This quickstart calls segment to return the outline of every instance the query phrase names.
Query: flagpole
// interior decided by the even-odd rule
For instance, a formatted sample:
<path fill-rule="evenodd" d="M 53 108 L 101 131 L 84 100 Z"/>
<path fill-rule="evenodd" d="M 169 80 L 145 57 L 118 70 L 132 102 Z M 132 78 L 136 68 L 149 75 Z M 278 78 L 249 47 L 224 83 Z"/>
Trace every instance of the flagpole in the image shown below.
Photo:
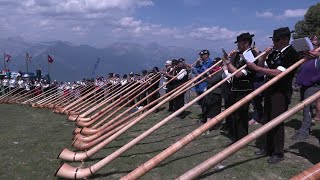
<path fill-rule="evenodd" d="M 6 68 L 5 55 L 5 51 L 4 53 L 4 59 L 3 57 L 4 65 L 4 70 L 8 69 Z"/>
<path fill-rule="evenodd" d="M 27 52 L 26 53 L 26 67 L 27 73 L 29 73 L 28 62 L 29 60 L 29 56 Z"/>
<path fill-rule="evenodd" d="M 49 53 L 47 57 L 48 69 L 48 75 L 50 78 L 50 65 L 48 57 L 49 57 Z"/>

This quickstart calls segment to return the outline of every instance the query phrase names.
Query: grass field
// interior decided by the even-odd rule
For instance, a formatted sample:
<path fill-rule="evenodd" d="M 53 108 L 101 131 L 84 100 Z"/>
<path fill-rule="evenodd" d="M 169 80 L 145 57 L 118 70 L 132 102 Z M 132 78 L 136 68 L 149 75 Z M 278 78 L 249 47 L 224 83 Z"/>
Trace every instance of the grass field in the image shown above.
<path fill-rule="evenodd" d="M 55 114 L 48 110 L 44 109 L 38 109 L 25 106 L 15 105 L 0 105 L 0 153 L 1 157 L 0 174 L 0 179 L 58 179 L 53 176 L 62 161 L 55 158 L 64 147 L 69 147 L 72 142 L 72 132 L 75 128 L 73 123 L 65 120 L 67 116 Z M 199 179 L 287 179 L 312 166 L 320 161 L 320 151 L 318 137 L 320 137 L 320 125 L 314 125 L 312 135 L 308 140 L 302 141 L 294 141 L 290 139 L 294 132 L 299 126 L 302 117 L 300 112 L 286 122 L 285 160 L 276 165 L 269 165 L 266 161 L 268 157 L 257 157 L 252 153 L 257 149 L 254 142 L 222 162 L 217 166 L 211 169 L 201 176 Z M 188 109 L 189 115 L 184 119 L 175 118 L 118 158 L 99 171 L 92 179 L 118 179 L 159 153 L 167 147 L 174 143 L 199 126 L 196 122 L 199 115 L 199 108 L 195 105 Z M 219 130 L 215 130 L 209 135 L 201 136 L 181 150 L 163 162 L 157 167 L 145 175 L 140 179 L 173 179 L 187 171 L 227 147 L 230 141 L 227 137 L 221 135 Z M 80 163 L 70 163 L 71 165 L 86 167 L 91 165 L 97 162 L 149 128 L 168 115 L 167 111 L 164 106 L 161 111 L 150 116 L 132 128 L 82 164 Z M 250 132 L 261 126 L 259 125 L 251 125 Z M 296 97 L 293 102 L 297 102 Z"/>

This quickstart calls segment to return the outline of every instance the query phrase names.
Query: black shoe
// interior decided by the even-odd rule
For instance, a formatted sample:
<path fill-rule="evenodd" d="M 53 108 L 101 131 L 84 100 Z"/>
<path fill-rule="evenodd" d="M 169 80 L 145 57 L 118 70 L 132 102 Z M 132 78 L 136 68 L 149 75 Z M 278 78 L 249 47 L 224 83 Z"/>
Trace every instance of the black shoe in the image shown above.
<path fill-rule="evenodd" d="M 284 160 L 285 159 L 284 156 L 274 155 L 272 156 L 266 161 L 270 164 L 275 164 L 279 163 L 279 162 Z"/>
<path fill-rule="evenodd" d="M 290 138 L 293 140 L 304 140 L 309 138 L 310 137 L 306 134 L 303 134 L 297 133 Z"/>

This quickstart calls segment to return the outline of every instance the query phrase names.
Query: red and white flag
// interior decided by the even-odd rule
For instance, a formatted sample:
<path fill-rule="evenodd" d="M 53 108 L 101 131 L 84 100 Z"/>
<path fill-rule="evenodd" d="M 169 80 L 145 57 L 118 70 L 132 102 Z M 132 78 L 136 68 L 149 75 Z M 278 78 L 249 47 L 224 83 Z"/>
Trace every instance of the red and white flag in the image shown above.
<path fill-rule="evenodd" d="M 48 56 L 48 62 L 51 63 L 53 62 L 53 58 L 49 55 Z"/>
<path fill-rule="evenodd" d="M 7 54 L 5 54 L 5 61 L 8 62 L 12 59 L 10 59 L 11 57 L 11 55 Z"/>

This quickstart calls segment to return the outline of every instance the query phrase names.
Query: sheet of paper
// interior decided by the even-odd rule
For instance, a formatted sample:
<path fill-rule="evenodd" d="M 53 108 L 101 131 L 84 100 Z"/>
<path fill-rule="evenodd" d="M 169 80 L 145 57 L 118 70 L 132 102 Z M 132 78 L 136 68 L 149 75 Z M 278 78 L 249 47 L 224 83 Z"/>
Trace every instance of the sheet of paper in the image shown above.
<path fill-rule="evenodd" d="M 247 50 L 243 52 L 243 56 L 246 61 L 251 62 L 251 63 L 255 61 L 255 58 L 251 50 Z"/>

